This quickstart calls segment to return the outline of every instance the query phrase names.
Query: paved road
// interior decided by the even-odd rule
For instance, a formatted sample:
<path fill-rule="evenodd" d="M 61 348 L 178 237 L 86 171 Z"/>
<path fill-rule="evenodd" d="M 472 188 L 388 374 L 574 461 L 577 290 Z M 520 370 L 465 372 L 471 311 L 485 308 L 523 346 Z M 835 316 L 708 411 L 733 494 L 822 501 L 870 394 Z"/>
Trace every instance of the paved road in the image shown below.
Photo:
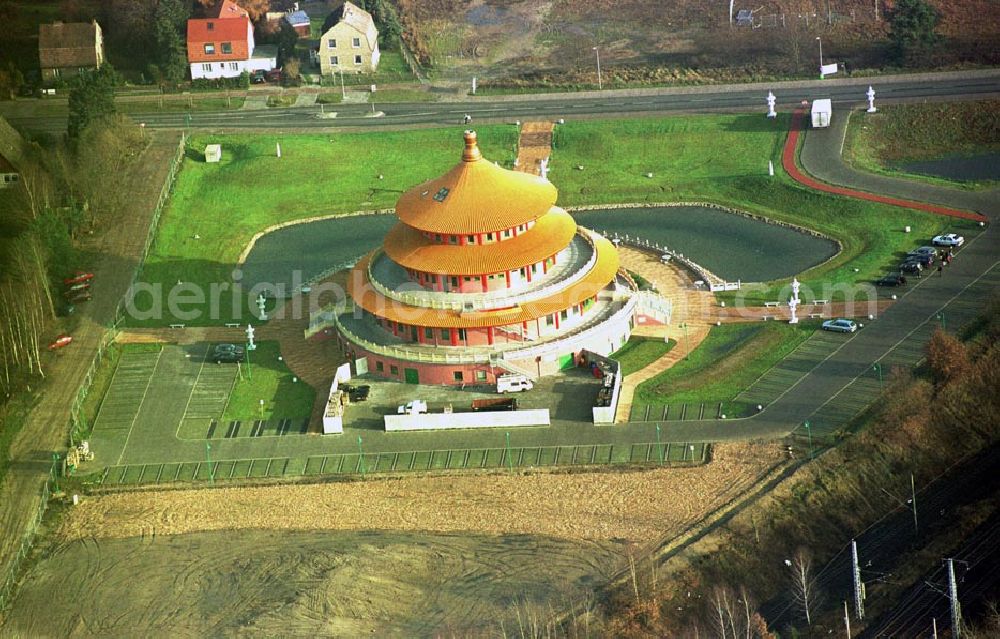
<path fill-rule="evenodd" d="M 372 118 L 372 104 L 337 104 L 326 109 L 338 113 L 336 118 L 319 119 L 317 106 L 248 111 L 173 113 L 133 113 L 132 117 L 152 128 L 192 128 L 222 130 L 257 129 L 314 129 L 459 124 L 465 114 L 471 115 L 474 122 L 511 121 L 515 119 L 548 119 L 606 115 L 610 117 L 661 112 L 759 109 L 762 114 L 766 111 L 765 97 L 769 89 L 775 93 L 779 107 L 792 107 L 804 99 L 829 98 L 840 104 L 859 104 L 865 101 L 864 93 L 870 83 L 876 87 L 877 101 L 938 100 L 960 97 L 987 97 L 1000 95 L 1000 70 L 806 81 L 674 88 L 643 89 L 525 96 L 490 96 L 454 102 L 379 104 L 376 97 L 375 109 L 385 113 L 384 117 Z M 65 130 L 65 101 L 47 102 L 32 99 L 0 104 L 0 113 L 18 127 L 51 132 Z"/>

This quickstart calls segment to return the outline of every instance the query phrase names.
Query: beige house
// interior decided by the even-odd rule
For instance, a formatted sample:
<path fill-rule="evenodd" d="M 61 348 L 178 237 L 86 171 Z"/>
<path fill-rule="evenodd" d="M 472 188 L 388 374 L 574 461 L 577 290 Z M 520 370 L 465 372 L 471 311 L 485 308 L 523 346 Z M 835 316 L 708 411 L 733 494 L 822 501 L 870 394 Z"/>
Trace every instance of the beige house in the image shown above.
<path fill-rule="evenodd" d="M 95 20 L 89 23 L 65 23 L 59 22 L 39 25 L 39 55 L 42 79 L 47 82 L 76 75 L 82 69 L 97 69 L 104 61 L 104 42 L 101 28 Z"/>
<path fill-rule="evenodd" d="M 377 68 L 380 56 L 377 39 L 379 35 L 371 15 L 346 0 L 343 5 L 335 11 L 328 22 L 336 20 L 335 24 L 323 34 L 320 43 L 318 56 L 322 75 L 332 75 L 338 72 L 347 73 L 373 73 Z"/>

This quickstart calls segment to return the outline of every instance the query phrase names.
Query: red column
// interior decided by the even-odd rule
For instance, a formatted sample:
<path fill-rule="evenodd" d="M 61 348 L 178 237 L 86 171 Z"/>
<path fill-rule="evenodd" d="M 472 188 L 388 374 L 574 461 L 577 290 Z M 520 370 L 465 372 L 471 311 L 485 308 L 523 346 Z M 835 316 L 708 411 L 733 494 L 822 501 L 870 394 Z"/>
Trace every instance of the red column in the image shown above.
<path fill-rule="evenodd" d="M 450 345 L 454 346 L 458 346 L 458 328 L 451 328 L 449 331 Z"/>
<path fill-rule="evenodd" d="M 487 326 L 487 337 L 488 345 L 494 345 L 494 326 Z"/>
<path fill-rule="evenodd" d="M 425 330 L 423 326 L 418 326 L 417 329 L 417 341 L 420 345 L 424 343 L 424 330 Z"/>
<path fill-rule="evenodd" d="M 481 280 L 481 287 L 483 292 L 486 292 L 488 289 L 488 284 L 487 275 L 482 275 L 480 276 Z"/>
<path fill-rule="evenodd" d="M 555 329 L 559 331 L 560 325 L 560 313 L 555 311 L 554 315 L 555 325 Z"/>
<path fill-rule="evenodd" d="M 511 288 L 511 277 L 509 269 L 508 271 L 505 271 L 506 288 L 509 289 Z"/>
<path fill-rule="evenodd" d="M 531 283 L 532 279 L 532 266 L 534 265 L 529 265 L 525 267 L 525 269 L 527 278 L 527 282 Z"/>
<path fill-rule="evenodd" d="M 542 262 L 543 270 L 543 274 L 547 274 L 548 258 L 547 258 Z"/>

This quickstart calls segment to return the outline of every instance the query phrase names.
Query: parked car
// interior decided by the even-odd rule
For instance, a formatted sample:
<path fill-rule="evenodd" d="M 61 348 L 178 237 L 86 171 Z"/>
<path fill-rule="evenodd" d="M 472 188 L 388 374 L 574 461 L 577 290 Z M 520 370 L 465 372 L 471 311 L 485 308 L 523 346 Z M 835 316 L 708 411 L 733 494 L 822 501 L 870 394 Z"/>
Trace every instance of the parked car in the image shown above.
<path fill-rule="evenodd" d="M 598 407 L 606 407 L 610 405 L 613 395 L 613 388 L 607 387 L 601 387 L 598 392 L 595 404 Z"/>
<path fill-rule="evenodd" d="M 245 358 L 245 348 L 233 344 L 218 344 L 213 349 L 210 359 L 217 363 L 231 363 L 243 361 Z"/>
<path fill-rule="evenodd" d="M 253 72 L 251 76 L 251 82 L 255 84 L 260 84 L 265 83 L 267 79 L 265 70 L 259 69 Z"/>
<path fill-rule="evenodd" d="M 403 405 L 398 406 L 397 410 L 397 414 L 409 414 L 414 415 L 423 413 L 427 413 L 428 409 L 426 401 L 420 400 L 414 400 Z"/>
<path fill-rule="evenodd" d="M 367 385 L 354 386 L 350 384 L 341 384 L 339 387 L 340 390 L 347 393 L 351 402 L 362 402 L 367 400 L 369 396 L 371 387 Z"/>
<path fill-rule="evenodd" d="M 75 291 L 72 295 L 67 295 L 67 302 L 70 304 L 74 304 L 86 302 L 92 300 L 92 293 L 88 290 Z"/>
<path fill-rule="evenodd" d="M 934 246 L 957 247 L 964 245 L 964 237 L 953 233 L 940 235 L 933 237 L 932 243 Z"/>
<path fill-rule="evenodd" d="M 89 272 L 78 271 L 71 277 L 64 279 L 64 285 L 68 287 L 86 282 L 94 278 L 94 274 Z"/>
<path fill-rule="evenodd" d="M 927 254 L 921 254 L 917 255 L 908 255 L 904 261 L 904 263 L 918 263 L 921 267 L 926 268 L 930 267 L 934 261 L 934 256 Z"/>
<path fill-rule="evenodd" d="M 920 277 L 924 266 L 918 261 L 906 261 L 901 264 L 899 268 L 902 273 L 917 276 L 915 277 Z"/>
<path fill-rule="evenodd" d="M 875 281 L 876 286 L 886 286 L 891 287 L 904 286 L 906 283 L 906 278 L 900 273 L 889 273 Z"/>
<path fill-rule="evenodd" d="M 72 343 L 73 337 L 69 335 L 65 334 L 59 334 L 55 340 L 48 345 L 48 350 L 57 350 L 65 347 Z"/>
<path fill-rule="evenodd" d="M 278 83 L 282 81 L 283 75 L 281 68 L 270 69 L 266 74 L 266 78 L 268 82 Z"/>
<path fill-rule="evenodd" d="M 834 319 L 823 322 L 822 327 L 823 330 L 838 332 L 852 333 L 856 331 L 858 327 L 857 323 L 852 320 L 846 319 Z"/>
<path fill-rule="evenodd" d="M 919 256 L 928 255 L 932 257 L 936 255 L 938 251 L 937 247 L 930 246 L 923 246 L 916 249 L 912 250 L 907 253 L 908 256 Z"/>

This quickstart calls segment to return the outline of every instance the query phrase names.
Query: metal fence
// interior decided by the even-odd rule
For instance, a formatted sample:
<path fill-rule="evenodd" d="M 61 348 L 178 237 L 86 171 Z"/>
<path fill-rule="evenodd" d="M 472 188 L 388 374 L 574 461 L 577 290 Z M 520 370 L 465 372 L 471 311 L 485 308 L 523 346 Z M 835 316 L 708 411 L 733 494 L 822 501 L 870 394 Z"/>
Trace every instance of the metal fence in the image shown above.
<path fill-rule="evenodd" d="M 10 562 L 6 573 L 0 586 L 0 611 L 4 610 L 7 604 L 11 601 L 18 577 L 24 561 L 29 554 L 33 546 L 37 532 L 48 506 L 50 496 L 59 471 L 59 460 L 54 456 L 48 476 L 41 486 L 40 499 L 35 513 L 22 537 L 19 545 Z"/>

